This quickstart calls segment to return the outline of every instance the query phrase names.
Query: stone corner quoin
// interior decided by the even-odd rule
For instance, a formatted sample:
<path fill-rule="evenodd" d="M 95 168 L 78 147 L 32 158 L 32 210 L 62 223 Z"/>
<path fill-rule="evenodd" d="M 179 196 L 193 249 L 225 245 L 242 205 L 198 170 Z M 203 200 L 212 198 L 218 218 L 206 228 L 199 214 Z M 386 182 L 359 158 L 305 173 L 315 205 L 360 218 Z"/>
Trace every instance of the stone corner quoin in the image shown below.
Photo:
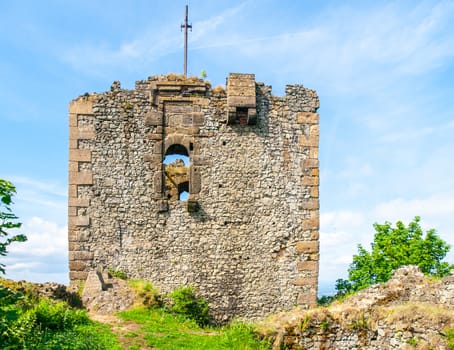
<path fill-rule="evenodd" d="M 310 307 L 316 305 L 319 256 L 319 116 L 317 112 L 319 101 L 316 92 L 299 85 L 288 85 L 284 97 L 272 96 L 270 87 L 255 81 L 255 74 L 230 73 L 225 89 L 215 88 L 203 80 L 173 74 L 153 76 L 137 82 L 134 90 L 122 89 L 119 82 L 114 82 L 109 92 L 82 95 L 69 104 L 69 178 L 68 229 L 70 282 L 85 281 L 90 270 L 123 270 L 130 278 L 139 278 L 151 281 L 165 293 L 182 285 L 192 285 L 209 301 L 214 318 L 224 321 L 237 317 L 254 319 L 298 305 Z M 174 161 L 163 163 L 170 154 Z"/>

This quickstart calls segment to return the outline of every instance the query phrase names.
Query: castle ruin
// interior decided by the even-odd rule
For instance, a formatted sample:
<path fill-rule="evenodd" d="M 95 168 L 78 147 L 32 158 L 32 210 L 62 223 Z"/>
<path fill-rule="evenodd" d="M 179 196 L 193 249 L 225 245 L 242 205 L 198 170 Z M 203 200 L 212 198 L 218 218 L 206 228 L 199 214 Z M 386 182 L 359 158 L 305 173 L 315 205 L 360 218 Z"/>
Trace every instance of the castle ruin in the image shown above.
<path fill-rule="evenodd" d="M 175 75 L 155 76 L 137 82 L 134 90 L 123 89 L 115 81 L 110 91 L 98 94 L 84 94 L 69 104 L 69 191 L 68 226 L 70 283 L 85 281 L 89 271 L 113 269 L 125 272 L 129 277 L 149 280 L 164 293 L 183 285 L 192 285 L 209 301 L 214 316 L 220 321 L 238 317 L 252 319 L 299 305 L 312 306 L 316 304 L 319 255 L 319 166 L 318 155 L 319 133 L 318 98 L 316 92 L 299 85 L 287 85 L 285 97 L 272 96 L 271 87 L 255 81 L 254 74 L 231 74 L 227 77 L 226 88 L 213 88 L 204 80 Z M 165 162 L 171 154 L 173 161 Z"/>

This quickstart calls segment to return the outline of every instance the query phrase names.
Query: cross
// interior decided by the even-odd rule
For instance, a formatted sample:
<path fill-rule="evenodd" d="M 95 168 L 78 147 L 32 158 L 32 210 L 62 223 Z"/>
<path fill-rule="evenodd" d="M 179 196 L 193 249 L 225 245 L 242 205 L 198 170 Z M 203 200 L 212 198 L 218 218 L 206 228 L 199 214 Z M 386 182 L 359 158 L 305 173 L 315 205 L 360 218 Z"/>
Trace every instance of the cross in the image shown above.
<path fill-rule="evenodd" d="M 188 24 L 188 5 L 186 5 L 185 18 L 185 22 L 181 25 L 181 29 L 184 29 L 185 33 L 184 34 L 184 76 L 187 77 L 187 54 L 188 34 L 188 28 L 192 30 L 192 24 Z"/>

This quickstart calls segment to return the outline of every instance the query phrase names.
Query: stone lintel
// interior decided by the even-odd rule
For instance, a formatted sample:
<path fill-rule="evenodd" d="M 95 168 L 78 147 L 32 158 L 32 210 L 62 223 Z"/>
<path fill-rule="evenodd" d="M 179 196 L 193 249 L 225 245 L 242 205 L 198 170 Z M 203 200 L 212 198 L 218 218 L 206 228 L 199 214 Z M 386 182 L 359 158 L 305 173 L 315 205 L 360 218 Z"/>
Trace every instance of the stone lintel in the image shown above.
<path fill-rule="evenodd" d="M 319 242 L 317 241 L 310 241 L 306 242 L 297 242 L 296 245 L 296 249 L 297 253 L 303 254 L 318 253 L 319 251 Z"/>
<path fill-rule="evenodd" d="M 227 98 L 228 104 L 228 106 L 243 107 L 248 107 L 255 108 L 256 106 L 256 99 L 255 95 L 253 96 L 230 96 Z"/>

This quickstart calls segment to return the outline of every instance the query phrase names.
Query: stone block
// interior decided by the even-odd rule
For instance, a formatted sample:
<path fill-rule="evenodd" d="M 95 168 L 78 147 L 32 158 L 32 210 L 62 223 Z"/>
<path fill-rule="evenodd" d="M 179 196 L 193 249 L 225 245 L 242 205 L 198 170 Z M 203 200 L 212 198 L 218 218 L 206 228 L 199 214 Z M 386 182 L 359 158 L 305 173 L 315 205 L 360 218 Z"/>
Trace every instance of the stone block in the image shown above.
<path fill-rule="evenodd" d="M 317 304 L 317 296 L 315 292 L 315 290 L 310 289 L 310 290 L 304 293 L 300 293 L 297 298 L 297 304 L 300 305 L 306 305 L 309 307 L 315 307 Z"/>
<path fill-rule="evenodd" d="M 202 126 L 204 124 L 205 118 L 203 113 L 193 113 L 193 125 L 200 126 Z"/>
<path fill-rule="evenodd" d="M 231 96 L 229 95 L 227 99 L 229 107 L 233 106 L 238 107 L 250 107 L 255 108 L 256 106 L 256 99 L 255 95 L 253 96 Z"/>
<path fill-rule="evenodd" d="M 75 161 L 70 161 L 69 164 L 69 172 L 78 172 L 79 170 L 79 162 Z"/>
<path fill-rule="evenodd" d="M 74 127 L 70 127 L 69 134 L 70 139 L 75 140 L 82 140 L 80 139 L 90 140 L 95 138 L 95 133 L 94 126 L 92 125 L 87 125 L 80 128 Z"/>
<path fill-rule="evenodd" d="M 317 147 L 310 147 L 309 152 L 309 157 L 311 158 L 318 159 L 319 155 L 319 148 Z"/>
<path fill-rule="evenodd" d="M 68 207 L 68 216 L 77 216 L 77 207 Z"/>
<path fill-rule="evenodd" d="M 317 285 L 318 281 L 318 278 L 316 277 L 307 277 L 303 278 L 298 278 L 292 281 L 292 284 L 296 286 L 313 286 Z"/>
<path fill-rule="evenodd" d="M 303 162 L 303 168 L 317 168 L 319 165 L 319 161 L 318 159 L 314 159 L 308 158 L 310 159 L 304 159 Z"/>
<path fill-rule="evenodd" d="M 93 103 L 89 98 L 85 97 L 81 97 L 77 99 L 70 102 L 69 107 L 69 113 L 72 114 L 81 114 L 86 115 L 93 114 Z M 89 96 L 92 97 L 93 99 L 93 96 Z"/>
<path fill-rule="evenodd" d="M 69 175 L 69 184 L 72 185 L 76 185 L 74 184 L 81 185 L 92 185 L 93 183 L 93 176 L 91 171 L 84 171 L 80 172 L 70 172 Z"/>
<path fill-rule="evenodd" d="M 296 249 L 297 253 L 304 254 L 318 253 L 319 251 L 319 242 L 317 241 L 310 241 L 306 242 L 297 242 L 296 245 Z"/>
<path fill-rule="evenodd" d="M 92 260 L 94 256 L 94 254 L 93 252 L 85 251 L 69 251 L 69 261 L 82 260 Z"/>
<path fill-rule="evenodd" d="M 319 209 L 319 199 L 317 198 L 311 198 L 309 199 L 303 199 L 301 203 L 304 209 L 312 210 L 313 209 Z"/>
<path fill-rule="evenodd" d="M 87 267 L 87 265 L 85 261 L 70 261 L 69 264 L 69 269 L 72 271 L 84 271 Z"/>
<path fill-rule="evenodd" d="M 78 195 L 77 189 L 77 185 L 72 184 L 68 186 L 68 197 L 71 198 L 76 198 Z"/>
<path fill-rule="evenodd" d="M 300 146 L 305 147 L 309 146 L 310 147 L 318 147 L 319 145 L 319 137 L 316 135 L 299 135 L 298 138 L 298 142 Z"/>
<path fill-rule="evenodd" d="M 309 134 L 315 136 L 319 137 L 319 125 L 311 125 L 309 129 Z"/>
<path fill-rule="evenodd" d="M 145 117 L 145 121 L 144 122 L 146 127 L 158 126 L 162 126 L 163 120 L 162 114 L 158 112 L 151 112 L 150 114 Z"/>
<path fill-rule="evenodd" d="M 88 241 L 89 237 L 89 232 L 84 231 L 82 232 L 78 231 L 78 228 L 74 228 L 76 229 L 70 229 L 68 234 L 68 238 L 69 242 L 84 242 Z M 80 250 L 78 249 L 69 249 L 72 250 Z"/>
<path fill-rule="evenodd" d="M 77 127 L 78 125 L 78 115 L 73 113 L 70 113 L 69 116 L 69 126 L 72 127 Z"/>
<path fill-rule="evenodd" d="M 68 205 L 71 207 L 88 207 L 89 205 L 89 199 L 87 198 L 69 198 L 68 201 Z"/>
<path fill-rule="evenodd" d="M 70 271 L 69 275 L 70 281 L 85 281 L 88 275 L 88 272 L 76 271 Z"/>
<path fill-rule="evenodd" d="M 151 133 L 147 133 L 145 137 L 149 140 L 161 141 L 163 138 L 162 133 L 155 133 L 149 132 Z"/>
<path fill-rule="evenodd" d="M 319 185 L 319 177 L 317 176 L 303 176 L 302 179 L 301 184 L 304 186 L 315 186 Z"/>
<path fill-rule="evenodd" d="M 318 265 L 319 267 L 318 261 L 301 261 L 297 263 L 297 271 L 313 271 L 317 272 L 318 270 Z"/>
<path fill-rule="evenodd" d="M 72 139 L 70 137 L 69 142 L 69 147 L 70 151 L 73 149 L 78 149 L 79 142 L 78 141 L 76 138 Z"/>
<path fill-rule="evenodd" d="M 77 216 L 76 219 L 76 226 L 82 227 L 91 225 L 90 224 L 90 217 L 87 215 L 83 215 L 85 216 Z"/>
<path fill-rule="evenodd" d="M 298 112 L 297 117 L 297 122 L 301 124 L 318 124 L 319 122 L 319 115 L 318 113 L 304 112 Z"/>
<path fill-rule="evenodd" d="M 319 219 L 318 217 L 314 217 L 312 218 L 304 219 L 302 223 L 302 229 L 305 230 L 318 230 L 319 228 Z"/>
<path fill-rule="evenodd" d="M 310 235 L 310 239 L 313 240 L 319 240 L 319 231 L 317 230 L 312 230 Z"/>
<path fill-rule="evenodd" d="M 154 193 L 159 194 L 161 194 L 163 189 L 162 186 L 163 179 L 163 175 L 162 171 L 156 171 L 153 177 L 153 187 Z"/>
<path fill-rule="evenodd" d="M 191 166 L 190 173 L 190 189 L 189 193 L 192 194 L 196 194 L 200 193 L 201 189 L 201 180 L 200 167 L 196 166 Z"/>
<path fill-rule="evenodd" d="M 310 193 L 312 198 L 318 198 L 319 196 L 319 190 L 318 186 L 313 186 L 315 187 L 311 187 Z"/>
<path fill-rule="evenodd" d="M 91 162 L 91 151 L 87 149 L 72 149 L 69 154 L 69 161 L 73 161 L 78 162 L 78 161 L 83 162 Z"/>

